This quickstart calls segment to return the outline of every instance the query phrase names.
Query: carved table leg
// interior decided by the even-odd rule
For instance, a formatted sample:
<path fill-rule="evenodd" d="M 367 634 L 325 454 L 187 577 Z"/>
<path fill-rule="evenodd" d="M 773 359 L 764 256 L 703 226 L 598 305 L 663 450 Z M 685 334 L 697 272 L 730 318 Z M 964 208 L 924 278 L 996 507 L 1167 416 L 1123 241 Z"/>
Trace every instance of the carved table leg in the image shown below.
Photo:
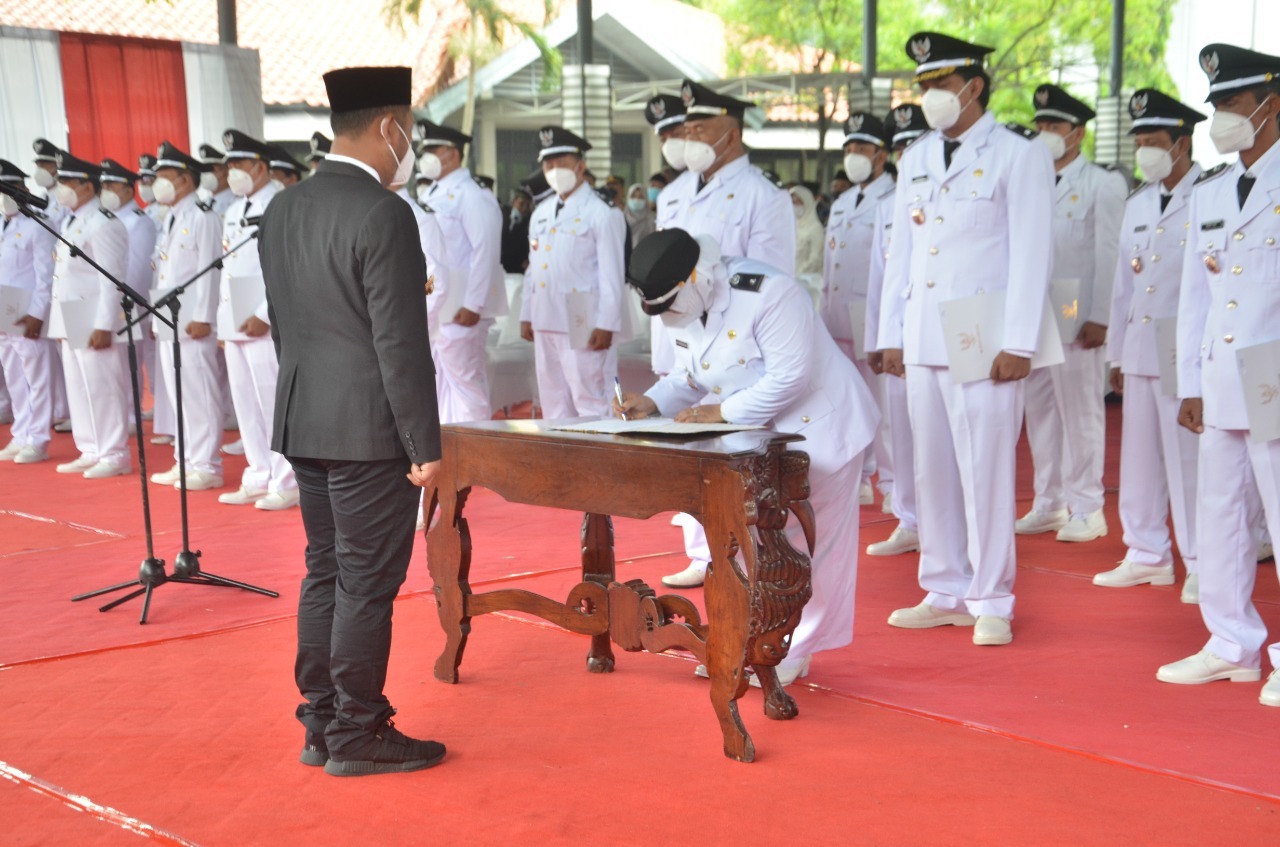
<path fill-rule="evenodd" d="M 760 683 L 764 694 L 764 712 L 767 718 L 777 720 L 788 720 L 797 716 L 799 712 L 797 705 L 792 697 L 778 681 L 776 666 L 754 666 L 755 672 Z"/>
<path fill-rule="evenodd" d="M 455 684 L 458 680 L 458 671 L 470 629 L 470 616 L 467 609 L 467 601 L 472 592 L 468 583 L 471 558 L 471 541 L 467 523 L 462 514 L 470 489 L 455 491 L 451 479 L 441 480 L 432 502 L 432 512 L 439 505 L 440 517 L 428 534 L 428 562 L 441 625 L 446 635 L 446 644 L 434 667 L 434 676 L 441 681 Z"/>
<path fill-rule="evenodd" d="M 611 516 L 588 513 L 584 515 L 581 533 L 581 561 L 584 581 L 597 583 L 607 589 L 615 577 L 614 538 Z M 615 662 L 612 650 L 610 632 L 593 635 L 587 659 L 587 670 L 593 673 L 608 673 L 614 670 Z"/>

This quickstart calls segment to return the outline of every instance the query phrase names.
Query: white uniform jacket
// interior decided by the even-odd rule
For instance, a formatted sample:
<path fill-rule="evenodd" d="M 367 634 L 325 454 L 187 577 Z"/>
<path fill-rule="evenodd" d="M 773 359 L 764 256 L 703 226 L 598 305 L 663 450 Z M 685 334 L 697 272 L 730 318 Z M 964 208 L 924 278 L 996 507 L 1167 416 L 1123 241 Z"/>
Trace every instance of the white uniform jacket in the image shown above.
<path fill-rule="evenodd" d="M 1242 210 L 1238 204 L 1237 183 L 1246 170 L 1239 160 L 1224 169 L 1206 172 L 1192 189 L 1186 250 L 1178 315 L 1178 393 L 1182 398 L 1204 398 L 1203 423 L 1214 428 L 1244 430 L 1249 428 L 1236 350 L 1280 338 L 1280 144 L 1267 151 L 1250 169 L 1256 180 Z"/>
<path fill-rule="evenodd" d="M 1052 263 L 1053 167 L 1048 147 L 1000 124 L 987 112 L 961 137 L 949 169 L 944 166 L 943 134 L 929 131 L 904 151 L 900 161 L 893 220 L 893 243 L 887 265 L 877 345 L 879 349 L 903 349 L 906 365 L 944 366 L 948 364 L 938 304 L 995 290 L 1006 290 L 1003 349 L 1028 357 L 1036 350 Z"/>
<path fill-rule="evenodd" d="M 1120 172 L 1107 170 L 1079 156 L 1057 174 L 1053 225 L 1054 243 L 1054 262 L 1053 279 L 1077 279 L 1080 283 L 1078 298 L 1078 326 L 1088 322 L 1106 326 L 1110 318 L 1112 289 L 1117 255 L 1117 241 L 1128 187 Z M 1064 343 L 1075 342 L 1071 339 L 1063 339 Z"/>
<path fill-rule="evenodd" d="M 435 315 L 448 299 L 486 319 L 506 314 L 505 278 L 500 263 L 502 228 L 502 212 L 493 193 L 481 187 L 466 168 L 459 168 L 434 183 L 423 202 L 430 210 L 441 235 L 441 246 L 426 254 L 428 275 L 433 291 L 428 298 L 428 310 Z M 461 285 L 466 289 L 460 299 L 449 294 L 450 286 Z M 454 315 L 436 315 L 437 319 L 450 323 Z"/>
<path fill-rule="evenodd" d="M 584 183 L 563 200 L 563 207 L 557 216 L 556 208 L 561 199 L 554 195 L 541 202 L 532 213 L 529 231 L 530 251 L 520 318 L 532 323 L 534 331 L 569 332 L 567 295 L 573 292 L 596 292 L 596 310 L 591 329 L 622 331 L 625 290 L 624 257 L 626 226 L 623 212 L 606 204 Z"/>
<path fill-rule="evenodd" d="M 128 237 L 128 255 L 126 277 L 127 284 L 145 297 L 152 286 L 154 273 L 151 264 L 157 238 L 157 232 L 152 219 L 131 200 L 115 212 L 116 216 L 125 226 Z"/>
<path fill-rule="evenodd" d="M 886 266 L 891 246 L 893 207 L 895 192 L 878 204 L 873 225 L 873 237 L 869 259 L 865 337 L 865 350 L 872 351 L 879 349 L 878 336 Z"/>
<path fill-rule="evenodd" d="M 1156 321 L 1177 316 L 1185 249 L 1188 238 L 1188 218 L 1191 189 L 1202 171 L 1199 165 L 1193 164 L 1190 170 L 1174 188 L 1166 208 L 1161 212 L 1161 191 L 1158 184 L 1150 183 L 1140 187 L 1128 198 L 1120 230 L 1106 358 L 1123 373 L 1156 378 L 1160 373 L 1156 335 Z"/>
<path fill-rule="evenodd" d="M 834 338 L 845 341 L 853 341 L 849 306 L 852 301 L 867 299 L 871 252 L 874 248 L 876 212 L 881 202 L 893 196 L 895 189 L 893 177 L 885 172 L 864 188 L 849 188 L 833 204 L 827 221 L 823 268 L 823 286 L 820 310 L 824 322 Z"/>
<path fill-rule="evenodd" d="M 222 221 L 211 209 L 198 203 L 198 198 L 194 192 L 174 204 L 161 229 L 156 245 L 156 289 L 167 290 L 186 282 L 222 255 Z M 195 322 L 211 324 L 216 333 L 216 312 L 220 287 L 220 270 L 214 268 L 201 276 L 189 286 L 180 298 L 181 306 L 177 331 L 180 338 L 186 338 L 184 329 L 187 323 Z"/>
<path fill-rule="evenodd" d="M 790 276 L 757 261 L 730 258 L 724 262 L 730 282 L 720 288 L 708 312 L 705 326 L 698 320 L 668 330 L 676 349 L 676 367 L 646 392 L 666 417 L 696 404 L 709 393 L 721 405 L 721 414 L 729 422 L 770 426 L 774 431 L 802 434 L 807 442 L 796 447 L 809 453 L 816 464 L 833 471 L 856 457 L 872 440 L 880 420 L 877 405 L 859 373 L 816 318 L 808 292 Z"/>
<path fill-rule="evenodd" d="M 47 323 L 49 317 L 55 246 L 55 237 L 36 222 L 19 213 L 11 218 L 0 217 L 0 225 L 8 221 L 0 237 L 0 284 L 30 291 L 31 295 L 26 314 Z M 20 332 L 12 326 L 0 327 L 3 333 L 14 334 Z M 9 323 L 24 315 L 16 315 Z"/>
<path fill-rule="evenodd" d="M 248 218 L 261 216 L 279 190 L 269 181 L 263 188 L 248 197 L 237 197 L 227 209 L 223 217 L 223 233 L 222 248 L 224 252 L 238 245 L 258 229 L 257 224 L 247 225 L 243 222 Z M 239 277 L 262 277 L 261 261 L 256 241 L 250 241 L 229 254 L 225 260 L 220 277 L 220 293 L 218 311 L 226 310 L 228 320 L 222 323 L 230 325 L 231 298 L 230 280 Z M 269 322 L 265 293 L 254 313 L 257 318 L 265 323 Z M 219 334 L 220 339 L 241 341 L 258 340 L 238 331 L 238 325 L 230 335 Z"/>
<path fill-rule="evenodd" d="M 59 241 L 56 246 L 52 290 L 52 298 L 59 301 L 97 299 L 93 329 L 110 332 L 115 343 L 115 334 L 123 325 L 120 296 L 113 283 L 83 259 L 71 256 L 70 249 Z M 97 198 L 93 198 L 65 218 L 62 225 L 62 235 L 117 279 L 125 279 L 128 251 L 128 235 L 124 225 L 114 214 L 100 207 Z M 50 330 L 51 334 L 57 334 L 59 321 L 55 321 Z"/>

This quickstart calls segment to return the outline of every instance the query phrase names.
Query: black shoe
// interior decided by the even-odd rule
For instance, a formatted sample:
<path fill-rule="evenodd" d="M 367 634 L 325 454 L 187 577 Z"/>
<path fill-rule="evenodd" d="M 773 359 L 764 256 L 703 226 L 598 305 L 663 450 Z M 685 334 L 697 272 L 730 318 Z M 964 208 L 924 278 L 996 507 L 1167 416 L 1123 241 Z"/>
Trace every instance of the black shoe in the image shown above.
<path fill-rule="evenodd" d="M 432 767 L 442 761 L 446 753 L 446 747 L 438 742 L 410 738 L 395 728 L 393 721 L 387 720 L 363 746 L 343 753 L 342 759 L 331 758 L 323 765 L 327 774 L 338 776 L 355 776 L 416 771 Z"/>
<path fill-rule="evenodd" d="M 315 767 L 323 767 L 329 760 L 329 755 L 323 733 L 314 733 L 307 731 L 305 737 L 304 746 L 299 761 L 305 765 Z"/>

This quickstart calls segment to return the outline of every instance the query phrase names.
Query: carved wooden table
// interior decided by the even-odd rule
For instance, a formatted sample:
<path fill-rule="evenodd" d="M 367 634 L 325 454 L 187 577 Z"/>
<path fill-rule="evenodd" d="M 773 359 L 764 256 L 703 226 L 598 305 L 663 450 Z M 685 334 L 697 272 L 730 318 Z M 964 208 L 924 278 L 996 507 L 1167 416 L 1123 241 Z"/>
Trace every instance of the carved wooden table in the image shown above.
<path fill-rule="evenodd" d="M 808 455 L 785 447 L 801 437 L 757 430 L 695 440 L 582 434 L 549 430 L 555 422 L 523 420 L 451 425 L 442 429 L 443 457 L 427 520 L 439 509 L 439 519 L 427 534 L 429 566 L 447 645 L 434 666 L 436 679 L 455 684 L 473 616 L 504 610 L 529 612 L 571 631 L 593 636 L 586 669 L 599 674 L 614 670 L 611 640 L 626 651 L 683 649 L 692 652 L 706 665 L 711 681 L 711 699 L 723 733 L 726 756 L 752 762 L 755 748 L 738 714 L 737 701 L 748 689 L 748 664 L 757 672 L 765 695 L 765 715 L 786 720 L 798 714 L 795 702 L 777 682 L 775 667 L 788 651 L 790 636 L 811 593 L 809 557 L 791 546 L 783 533 L 789 511 L 795 511 L 813 550 L 813 516 L 808 500 Z M 489 488 L 508 501 L 582 511 L 582 580 L 562 603 L 527 591 L 506 589 L 473 595 L 468 582 L 473 542 L 463 512 L 471 486 Z M 692 514 L 704 524 L 713 557 L 705 581 L 706 624 L 691 601 L 678 595 L 659 596 L 640 580 L 616 581 L 611 514 L 641 519 L 672 510 Z"/>

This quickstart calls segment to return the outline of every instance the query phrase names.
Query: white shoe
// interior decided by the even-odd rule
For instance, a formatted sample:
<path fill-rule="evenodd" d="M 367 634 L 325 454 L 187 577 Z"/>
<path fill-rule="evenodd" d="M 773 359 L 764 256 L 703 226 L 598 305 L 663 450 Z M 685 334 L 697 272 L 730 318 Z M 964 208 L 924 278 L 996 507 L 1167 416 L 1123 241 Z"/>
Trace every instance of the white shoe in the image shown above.
<path fill-rule="evenodd" d="M 2 450 L 0 450 L 0 461 L 12 461 L 25 445 L 19 443 L 15 440 L 11 440 L 7 446 Z"/>
<path fill-rule="evenodd" d="M 874 490 L 869 482 L 863 482 L 860 488 L 859 497 L 859 503 L 863 506 L 874 504 Z"/>
<path fill-rule="evenodd" d="M 20 450 L 13 458 L 14 464 L 26 464 L 43 462 L 49 459 L 47 450 L 31 445 L 24 445 Z"/>
<path fill-rule="evenodd" d="M 186 490 L 191 491 L 209 490 L 223 487 L 223 479 L 221 475 L 208 474 L 198 471 L 191 471 L 186 474 Z M 176 489 L 181 486 L 181 480 L 177 479 L 173 484 Z"/>
<path fill-rule="evenodd" d="M 982 615 L 977 618 L 974 630 L 973 643 L 980 646 L 996 646 L 1009 644 L 1013 638 L 1009 619 L 992 615 Z"/>
<path fill-rule="evenodd" d="M 290 491 L 270 493 L 253 504 L 256 509 L 267 511 L 281 511 L 297 506 L 299 499 L 299 494 L 296 489 Z"/>
<path fill-rule="evenodd" d="M 64 474 L 81 474 L 97 463 L 96 459 L 82 455 L 71 462 L 61 464 L 57 465 L 55 469 L 57 473 Z"/>
<path fill-rule="evenodd" d="M 1257 551 L 1256 558 L 1259 563 L 1273 557 L 1274 553 L 1271 541 L 1260 541 L 1257 546 Z"/>
<path fill-rule="evenodd" d="M 53 431 L 60 433 L 68 433 L 72 432 L 72 425 L 70 419 L 55 420 L 52 426 Z"/>
<path fill-rule="evenodd" d="M 1205 649 L 1194 655 L 1179 661 L 1162 666 L 1157 671 L 1157 679 L 1162 682 L 1187 685 L 1201 684 L 1226 679 L 1235 682 L 1255 682 L 1261 678 L 1261 671 L 1257 668 L 1250 668 L 1232 663 Z"/>
<path fill-rule="evenodd" d="M 1033 508 L 1021 518 L 1016 521 L 1015 528 L 1016 534 L 1023 535 L 1039 534 L 1059 530 L 1066 525 L 1070 514 L 1066 508 L 1047 512 L 1038 511 Z"/>
<path fill-rule="evenodd" d="M 690 588 L 703 586 L 705 578 L 706 564 L 691 562 L 689 566 L 680 572 L 675 574 L 662 577 L 661 581 L 664 586 L 675 588 Z"/>
<path fill-rule="evenodd" d="M 884 494 L 881 507 L 881 512 L 885 514 L 892 514 L 892 493 L 891 492 Z"/>
<path fill-rule="evenodd" d="M 1276 707 L 1280 707 L 1280 670 L 1273 670 L 1263 687 L 1260 694 L 1259 700 L 1262 705 Z"/>
<path fill-rule="evenodd" d="M 239 456 L 244 455 L 244 449 L 242 440 L 237 439 L 236 441 L 225 444 L 220 447 L 220 452 L 227 455 Z"/>
<path fill-rule="evenodd" d="M 150 481 L 155 484 L 171 486 L 175 484 L 179 477 L 179 466 L 176 464 L 167 471 L 154 473 L 150 477 Z"/>
<path fill-rule="evenodd" d="M 131 467 L 128 463 L 124 464 L 103 460 L 98 462 L 83 473 L 83 477 L 87 479 L 99 479 L 125 475 L 130 473 Z"/>
<path fill-rule="evenodd" d="M 873 556 L 893 556 L 919 550 L 919 539 L 917 531 L 906 529 L 899 525 L 885 541 L 869 544 L 866 549 L 867 554 Z"/>
<path fill-rule="evenodd" d="M 218 497 L 218 502 L 230 505 L 252 505 L 267 495 L 268 491 L 264 489 L 249 489 L 242 486 L 237 491 L 225 493 Z"/>
<path fill-rule="evenodd" d="M 173 436 L 161 434 L 163 435 L 155 435 L 150 439 L 150 443 L 154 445 L 168 445 L 174 442 Z"/>
<path fill-rule="evenodd" d="M 1116 568 L 1094 575 L 1093 585 L 1105 587 L 1130 587 L 1144 584 L 1159 585 L 1172 585 L 1175 579 L 1172 562 L 1160 565 L 1146 565 L 1130 561 L 1126 558 L 1120 562 Z"/>
<path fill-rule="evenodd" d="M 1103 512 L 1099 510 L 1087 515 L 1072 515 L 1069 521 L 1057 532 L 1056 539 L 1061 542 L 1087 542 L 1108 535 L 1108 528 Z"/>
<path fill-rule="evenodd" d="M 783 687 L 791 685 L 798 679 L 807 677 L 809 673 L 810 657 L 806 656 L 801 659 L 794 659 L 789 656 L 777 665 L 776 670 L 779 683 Z M 753 687 L 758 688 L 762 686 L 756 673 L 750 673 L 749 678 L 749 684 Z"/>
<path fill-rule="evenodd" d="M 1185 579 L 1180 598 L 1182 603 L 1187 604 L 1199 604 L 1199 598 L 1198 573 L 1188 573 Z"/>
<path fill-rule="evenodd" d="M 975 622 L 974 616 L 962 611 L 949 611 L 933 607 L 924 601 L 914 607 L 895 610 L 888 618 L 889 625 L 901 628 L 914 629 L 922 629 L 948 625 L 957 626 L 972 626 Z"/>

